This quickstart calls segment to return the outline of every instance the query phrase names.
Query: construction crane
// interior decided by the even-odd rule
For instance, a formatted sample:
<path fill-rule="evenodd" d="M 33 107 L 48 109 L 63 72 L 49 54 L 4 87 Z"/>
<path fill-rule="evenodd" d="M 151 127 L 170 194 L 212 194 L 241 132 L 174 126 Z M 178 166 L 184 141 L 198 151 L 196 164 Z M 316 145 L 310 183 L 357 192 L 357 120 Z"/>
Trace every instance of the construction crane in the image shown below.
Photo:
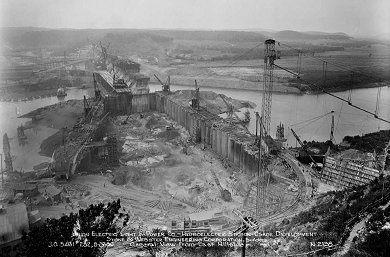
<path fill-rule="evenodd" d="M 258 162 L 257 187 L 256 202 L 256 218 L 258 219 L 264 215 L 265 209 L 264 207 L 265 203 L 266 192 L 265 171 L 266 168 L 264 164 L 263 155 L 268 153 L 268 148 L 266 143 L 265 145 L 265 151 L 263 154 L 261 145 L 264 138 L 268 135 L 270 135 L 271 107 L 272 103 L 273 77 L 274 66 L 274 62 L 277 58 L 277 53 L 275 49 L 275 40 L 271 39 L 265 40 L 264 65 L 263 80 L 264 84 L 264 88 L 262 96 L 262 106 L 261 115 L 260 119 L 256 119 L 260 122 L 260 136 L 258 140 L 258 150 L 259 148 L 258 157 L 259 155 Z"/>
<path fill-rule="evenodd" d="M 200 95 L 199 90 L 200 90 L 197 83 L 197 80 L 195 80 L 195 94 L 193 98 L 192 97 L 190 105 L 193 109 L 198 110 L 200 109 Z"/>
<path fill-rule="evenodd" d="M 91 110 L 91 107 L 85 95 L 83 96 L 84 112 L 85 117 L 88 115 Z"/>
<path fill-rule="evenodd" d="M 93 73 L 93 82 L 94 86 L 95 98 L 96 101 L 100 99 L 101 97 L 101 92 L 99 88 L 98 90 L 97 81 L 95 75 L 95 73 Z"/>
<path fill-rule="evenodd" d="M 226 119 L 230 122 L 232 122 L 233 118 L 232 116 L 234 115 L 235 117 L 239 122 L 241 124 L 243 123 L 236 113 L 235 114 L 233 104 L 230 103 L 226 100 L 224 95 L 222 94 L 218 94 L 219 97 L 223 100 L 227 107 L 227 117 Z M 242 127 L 249 133 L 251 133 L 248 128 L 244 125 Z"/>
<path fill-rule="evenodd" d="M 11 150 L 9 140 L 9 138 L 6 132 L 3 136 L 3 145 L 4 161 L 6 166 L 5 171 L 9 172 L 13 172 L 13 167 L 11 154 Z"/>
<path fill-rule="evenodd" d="M 333 144 L 334 138 L 334 115 L 332 115 L 331 128 L 330 136 L 330 140 Z M 333 111 L 332 112 L 333 114 Z"/>
<path fill-rule="evenodd" d="M 213 169 L 211 169 L 211 172 L 213 176 L 215 182 L 221 193 L 221 197 L 224 201 L 228 202 L 232 201 L 232 197 L 230 192 L 226 189 L 223 188 L 220 183 L 218 178 Z"/>
<path fill-rule="evenodd" d="M 99 62 L 100 60 L 101 69 L 105 70 L 107 68 L 106 63 L 108 56 L 108 51 L 110 44 L 109 42 L 107 46 L 103 46 L 100 40 L 100 42 L 99 42 L 100 48 L 100 55 Z"/>
<path fill-rule="evenodd" d="M 265 40 L 264 70 L 263 77 L 264 84 L 264 88 L 262 96 L 262 107 L 261 114 L 262 120 L 264 124 L 265 129 L 265 133 L 270 134 L 271 109 L 272 101 L 272 97 L 273 83 L 274 79 L 273 76 L 274 66 L 274 62 L 277 58 L 277 54 L 275 48 L 275 40 L 271 39 Z"/>
<path fill-rule="evenodd" d="M 228 103 L 222 95 L 223 94 L 218 94 L 223 101 L 227 107 L 227 115 L 226 119 L 230 122 L 232 122 L 234 112 L 234 108 L 232 103 Z"/>
<path fill-rule="evenodd" d="M 313 163 L 313 165 L 317 170 L 321 169 L 317 164 L 313 157 L 310 154 L 307 150 L 305 146 L 298 136 L 292 128 L 291 130 L 294 136 L 298 142 L 301 146 L 302 148 L 308 156 L 309 156 Z"/>
<path fill-rule="evenodd" d="M 232 122 L 233 118 L 233 114 L 235 116 L 238 121 L 242 121 L 241 120 L 238 116 L 234 111 L 234 107 L 232 103 L 230 103 L 226 100 L 224 95 L 220 94 L 217 95 L 223 100 L 223 101 L 227 107 L 227 117 L 226 119 L 230 122 Z"/>
<path fill-rule="evenodd" d="M 154 76 L 159 82 L 162 86 L 162 91 L 168 93 L 170 93 L 170 78 L 169 74 L 165 83 L 164 83 L 160 80 L 156 74 L 154 74 Z"/>

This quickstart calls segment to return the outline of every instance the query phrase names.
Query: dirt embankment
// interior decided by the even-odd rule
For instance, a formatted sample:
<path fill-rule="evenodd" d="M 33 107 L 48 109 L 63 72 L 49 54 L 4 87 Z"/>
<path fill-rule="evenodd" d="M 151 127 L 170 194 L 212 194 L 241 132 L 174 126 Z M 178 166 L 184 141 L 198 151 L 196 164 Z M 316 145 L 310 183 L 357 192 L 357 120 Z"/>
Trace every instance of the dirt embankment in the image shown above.
<path fill-rule="evenodd" d="M 60 146 L 61 146 L 63 140 L 62 139 L 62 133 L 63 132 L 59 131 L 54 134 L 43 140 L 40 146 L 40 150 L 39 154 L 44 156 L 51 157 L 54 151 Z"/>
<path fill-rule="evenodd" d="M 21 116 L 21 117 L 26 118 L 31 118 L 34 120 L 32 124 L 34 126 L 44 126 L 54 128 L 59 130 L 54 134 L 42 141 L 40 148 L 40 154 L 46 156 L 51 157 L 54 150 L 58 148 L 62 144 L 63 138 L 63 133 L 67 133 L 66 131 L 72 127 L 83 115 L 83 104 L 82 100 L 68 100 L 68 101 L 55 104 L 37 109 L 31 112 Z M 65 129 L 65 132 L 62 130 Z"/>
<path fill-rule="evenodd" d="M 65 102 L 59 102 L 59 103 L 39 108 L 33 111 L 23 115 L 19 118 L 29 118 L 36 119 L 36 123 L 35 121 L 34 124 L 60 129 L 72 126 L 83 114 L 83 100 L 69 100 Z"/>

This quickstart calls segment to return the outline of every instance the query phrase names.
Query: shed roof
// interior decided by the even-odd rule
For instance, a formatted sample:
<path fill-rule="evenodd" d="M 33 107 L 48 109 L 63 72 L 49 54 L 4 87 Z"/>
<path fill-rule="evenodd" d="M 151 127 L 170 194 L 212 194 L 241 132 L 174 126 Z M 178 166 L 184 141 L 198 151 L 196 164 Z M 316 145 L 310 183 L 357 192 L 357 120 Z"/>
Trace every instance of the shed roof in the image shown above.
<path fill-rule="evenodd" d="M 8 205 L 0 211 L 0 245 L 16 240 L 21 239 L 23 230 L 29 230 L 29 224 L 26 205 L 23 203 L 18 203 L 16 204 Z M 4 234 L 4 240 L 3 236 Z"/>
<path fill-rule="evenodd" d="M 61 193 L 61 190 L 56 187 L 52 185 L 51 185 L 45 189 L 45 191 L 48 195 L 53 196 L 57 195 Z"/>
<path fill-rule="evenodd" d="M 19 185 L 15 185 L 13 188 L 14 190 L 18 191 L 22 190 L 25 191 L 29 190 L 33 190 L 37 189 L 38 186 L 35 184 L 17 184 Z"/>
<path fill-rule="evenodd" d="M 210 211 L 206 211 L 194 213 L 188 215 L 191 220 L 201 221 L 206 220 L 213 219 L 211 218 L 220 217 L 214 214 L 218 212 L 214 210 L 208 210 Z"/>

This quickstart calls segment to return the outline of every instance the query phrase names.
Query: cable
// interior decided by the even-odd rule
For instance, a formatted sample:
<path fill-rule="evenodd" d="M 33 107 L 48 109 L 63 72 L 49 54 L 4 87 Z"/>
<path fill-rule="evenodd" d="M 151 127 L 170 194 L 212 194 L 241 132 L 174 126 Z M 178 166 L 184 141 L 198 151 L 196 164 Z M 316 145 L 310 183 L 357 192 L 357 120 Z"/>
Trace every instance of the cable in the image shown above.
<path fill-rule="evenodd" d="M 315 87 L 318 89 L 322 90 L 320 91 L 322 92 L 338 99 L 345 102 L 348 102 L 349 105 L 353 107 L 369 114 L 372 114 L 375 118 L 383 121 L 390 124 L 390 121 L 384 119 L 379 117 L 378 116 L 377 114 L 369 111 L 351 103 L 347 100 L 334 94 L 327 91 L 323 88 L 320 86 L 305 80 L 301 78 L 295 73 L 284 68 L 278 65 L 274 64 L 272 64 L 276 67 L 286 71 L 290 73 L 295 75 L 297 78 L 298 79 L 308 85 L 310 88 Z"/>
<path fill-rule="evenodd" d="M 358 74 L 365 77 L 376 80 L 379 80 L 379 83 L 383 83 L 385 82 L 383 78 L 380 78 L 360 72 L 345 68 L 345 63 L 344 66 L 340 65 L 337 63 L 332 62 L 331 64 L 336 67 L 337 67 L 342 70 L 346 71 L 351 72 L 351 77 L 352 85 L 354 82 L 354 74 Z M 322 58 L 316 57 L 314 56 L 314 51 L 306 51 L 313 53 L 313 55 L 308 55 L 309 58 L 311 58 L 322 61 L 323 63 L 323 79 L 325 85 L 326 79 L 327 65 L 329 61 Z M 377 99 L 376 105 L 375 109 L 374 116 L 377 116 L 379 112 L 379 105 L 381 90 L 384 85 L 383 85 L 379 87 L 378 86 Z M 286 44 L 278 42 L 278 43 L 283 45 L 298 52 L 298 60 L 299 58 L 299 53 L 302 53 L 303 51 L 295 48 Z M 350 94 L 347 101 L 351 103 L 352 88 L 351 90 L 350 88 Z M 298 80 L 299 78 L 300 73 L 298 71 Z"/>
<path fill-rule="evenodd" d="M 308 122 L 315 119 L 319 119 L 326 116 L 327 115 L 331 113 L 335 113 L 332 111 L 330 112 L 329 112 L 325 114 L 312 118 L 308 120 L 302 121 L 294 124 L 290 124 L 290 126 L 295 126 L 303 123 Z"/>
<path fill-rule="evenodd" d="M 352 69 L 348 69 L 341 65 L 333 62 L 328 62 L 330 61 L 317 57 L 319 56 L 315 56 L 314 57 L 314 53 L 316 52 L 308 50 L 304 51 L 300 49 L 295 48 L 284 43 L 282 43 L 278 41 L 278 43 L 298 52 L 305 53 L 309 53 L 313 54 L 313 55 L 306 55 L 307 57 L 325 62 L 339 68 L 340 69 L 346 71 L 352 72 L 369 78 L 376 79 L 382 82 L 382 83 L 386 81 L 382 78 L 380 78 L 370 75 L 361 72 L 350 70 Z"/>

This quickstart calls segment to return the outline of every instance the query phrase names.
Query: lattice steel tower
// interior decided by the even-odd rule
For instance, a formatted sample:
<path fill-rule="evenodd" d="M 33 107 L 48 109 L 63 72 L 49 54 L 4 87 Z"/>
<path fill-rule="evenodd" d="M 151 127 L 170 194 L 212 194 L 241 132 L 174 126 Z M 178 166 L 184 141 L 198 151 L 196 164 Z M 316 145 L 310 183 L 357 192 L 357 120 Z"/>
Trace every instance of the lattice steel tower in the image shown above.
<path fill-rule="evenodd" d="M 264 144 L 263 144 L 265 152 L 262 148 L 262 142 L 264 137 L 270 136 L 270 131 L 271 109 L 272 100 L 273 78 L 274 62 L 277 58 L 277 54 L 275 50 L 275 40 L 269 39 L 265 41 L 264 64 L 264 71 L 263 76 L 264 84 L 264 88 L 262 96 L 262 106 L 260 122 L 260 137 L 258 141 L 259 148 L 258 161 L 258 177 L 257 184 L 256 207 L 256 218 L 258 219 L 264 217 L 266 206 L 266 184 L 265 173 L 264 156 L 268 151 L 268 147 Z"/>
<path fill-rule="evenodd" d="M 262 97 L 262 108 L 261 115 L 265 130 L 266 135 L 270 135 L 270 130 L 271 110 L 272 98 L 273 80 L 274 62 L 277 58 L 277 54 L 275 48 L 275 40 L 269 39 L 265 41 L 264 65 L 264 72 L 263 76 L 264 84 L 264 89 Z"/>

